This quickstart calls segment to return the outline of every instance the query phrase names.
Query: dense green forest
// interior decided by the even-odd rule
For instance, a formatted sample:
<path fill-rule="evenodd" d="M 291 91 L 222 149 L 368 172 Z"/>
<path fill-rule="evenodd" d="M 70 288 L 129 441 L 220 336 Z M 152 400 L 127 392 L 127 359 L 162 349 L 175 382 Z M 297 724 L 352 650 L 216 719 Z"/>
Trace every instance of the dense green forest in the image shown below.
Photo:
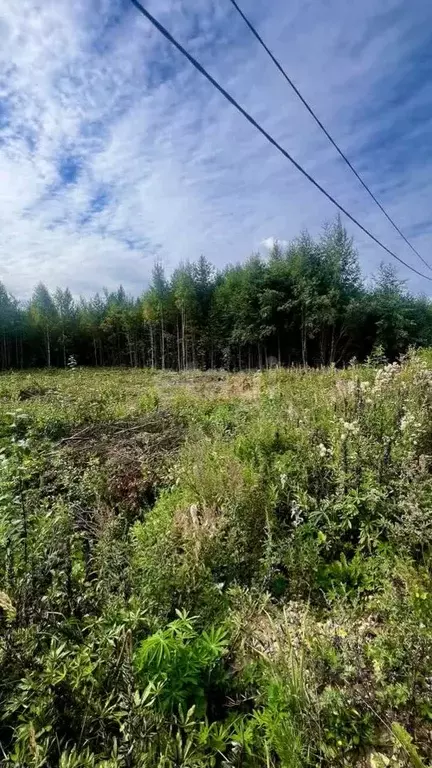
<path fill-rule="evenodd" d="M 123 288 L 76 301 L 68 288 L 57 289 L 52 295 L 42 283 L 36 287 L 30 301 L 22 306 L 0 283 L 0 365 L 2 369 L 53 366 L 64 367 L 72 354 L 80 365 L 104 366 L 121 365 L 176 369 L 225 367 L 229 369 L 262 368 L 274 364 L 343 364 L 355 358 L 362 361 L 379 345 L 388 359 L 394 359 L 410 346 L 432 345 L 432 304 L 428 299 L 409 294 L 391 266 L 382 265 L 374 281 L 367 287 L 361 275 L 357 251 L 339 219 L 325 227 L 317 240 L 305 232 L 285 249 L 276 243 L 266 260 L 255 254 L 245 262 L 217 272 L 203 256 L 195 263 L 181 264 L 168 280 L 160 263 L 155 264 L 150 286 L 139 299 L 128 296 Z"/>

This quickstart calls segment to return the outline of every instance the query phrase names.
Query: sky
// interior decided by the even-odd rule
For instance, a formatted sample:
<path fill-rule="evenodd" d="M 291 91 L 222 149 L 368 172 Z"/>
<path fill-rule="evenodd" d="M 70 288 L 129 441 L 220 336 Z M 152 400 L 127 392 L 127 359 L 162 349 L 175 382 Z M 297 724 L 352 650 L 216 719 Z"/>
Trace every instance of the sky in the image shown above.
<path fill-rule="evenodd" d="M 288 242 L 306 228 L 314 235 L 337 211 L 145 20 L 128 0 L 2 0 L 0 7 L 0 278 L 15 296 L 26 299 L 39 280 L 52 289 L 69 286 L 73 293 L 86 295 L 121 284 L 136 296 L 147 287 L 155 259 L 161 260 L 168 274 L 181 262 L 204 255 L 220 268 L 261 250 L 264 255 L 275 239 Z M 432 267 L 432 4 L 427 0 L 364 0 L 360 3 L 332 0 L 238 0 L 244 10 L 345 153 L 403 231 Z M 240 18 L 229 0 L 143 0 L 150 11 L 170 30 L 294 158 L 380 239 L 418 270 L 429 272 L 403 242 L 337 154 Z M 355 238 L 364 275 L 371 275 L 388 256 L 347 221 L 346 225 Z M 401 267 L 399 272 L 410 290 L 432 295 L 432 284 Z"/>

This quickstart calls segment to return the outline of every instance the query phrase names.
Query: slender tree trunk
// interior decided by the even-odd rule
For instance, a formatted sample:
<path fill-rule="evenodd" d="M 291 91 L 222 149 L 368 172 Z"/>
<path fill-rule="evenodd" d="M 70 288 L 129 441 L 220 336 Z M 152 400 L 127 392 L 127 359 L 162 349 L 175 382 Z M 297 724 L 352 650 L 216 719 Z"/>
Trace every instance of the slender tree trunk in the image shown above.
<path fill-rule="evenodd" d="M 6 367 L 6 341 L 5 332 L 3 332 L 1 350 L 2 348 L 1 357 L 1 367 L 3 371 Z"/>
<path fill-rule="evenodd" d="M 265 364 L 267 370 L 268 368 L 268 358 L 267 345 L 264 346 Z"/>
<path fill-rule="evenodd" d="M 122 365 L 123 359 L 123 347 L 120 333 L 119 332 L 116 334 L 117 358 L 117 365 Z"/>
<path fill-rule="evenodd" d="M 187 357 L 187 349 L 185 335 L 185 324 L 186 326 L 185 311 L 183 307 L 182 309 L 181 315 L 182 327 L 182 355 L 183 369 L 185 370 L 186 369 Z"/>
<path fill-rule="evenodd" d="M 320 335 L 320 351 L 321 365 L 325 367 L 326 355 L 326 333 L 325 328 L 323 328 Z"/>
<path fill-rule="evenodd" d="M 139 365 L 139 360 L 138 341 L 137 337 L 135 334 L 134 339 L 133 355 L 134 357 L 134 366 L 136 369 Z"/>
<path fill-rule="evenodd" d="M 164 324 L 163 311 L 162 309 L 161 316 L 161 364 L 162 370 L 165 370 L 165 337 Z"/>
<path fill-rule="evenodd" d="M 49 369 L 51 366 L 51 342 L 49 329 L 47 327 L 46 332 L 46 345 L 47 361 L 47 365 Z"/>
<path fill-rule="evenodd" d="M 151 368 L 154 369 L 155 362 L 154 357 L 154 346 L 153 331 L 152 326 L 153 325 L 149 324 L 150 335 L 151 355 Z"/>
<path fill-rule="evenodd" d="M 330 357 L 330 364 L 333 364 L 335 360 L 336 347 L 335 340 L 335 327 L 333 323 L 332 330 L 331 340 Z"/>
<path fill-rule="evenodd" d="M 62 341 L 63 359 L 63 363 L 65 369 L 67 366 L 66 353 L 65 336 L 64 329 L 62 326 Z"/>
<path fill-rule="evenodd" d="M 131 339 L 129 331 L 126 335 L 127 344 L 128 348 L 129 356 L 130 367 L 133 367 L 133 353 Z"/>
<path fill-rule="evenodd" d="M 3 351 L 2 356 L 3 360 L 2 363 L 2 367 L 6 369 L 10 367 L 11 359 L 10 350 L 10 346 L 7 339 L 6 333 L 4 330 L 2 343 L 3 347 Z"/>
<path fill-rule="evenodd" d="M 302 309 L 301 333 L 301 340 L 302 362 L 305 368 L 307 364 L 307 336 L 306 321 L 304 309 Z"/>
<path fill-rule="evenodd" d="M 341 363 L 344 359 L 347 350 L 351 341 L 349 336 L 347 336 L 345 342 L 340 349 L 340 343 L 345 336 L 345 332 L 344 328 L 342 328 L 335 343 L 335 360 L 336 364 Z M 337 357 L 336 356 L 336 351 L 338 352 Z"/>
<path fill-rule="evenodd" d="M 95 363 L 95 367 L 99 366 L 98 365 L 97 350 L 97 346 L 96 339 L 93 335 L 93 346 Z"/>
<path fill-rule="evenodd" d="M 194 370 L 196 367 L 195 345 L 195 335 L 193 330 L 191 335 L 192 355 L 192 364 Z"/>
<path fill-rule="evenodd" d="M 249 373 L 251 370 L 251 349 L 249 344 L 248 346 L 248 367 Z"/>
<path fill-rule="evenodd" d="M 182 370 L 181 369 L 181 356 L 180 339 L 180 335 L 179 320 L 177 316 L 177 355 L 178 371 Z"/>
<path fill-rule="evenodd" d="M 262 369 L 262 350 L 261 345 L 262 344 L 258 343 L 258 365 L 259 369 Z"/>
<path fill-rule="evenodd" d="M 241 346 L 239 343 L 238 348 L 238 361 L 239 371 L 241 371 L 242 367 L 241 350 Z"/>
<path fill-rule="evenodd" d="M 280 333 L 278 332 L 277 336 L 278 354 L 278 366 L 281 367 L 281 350 L 280 337 Z"/>

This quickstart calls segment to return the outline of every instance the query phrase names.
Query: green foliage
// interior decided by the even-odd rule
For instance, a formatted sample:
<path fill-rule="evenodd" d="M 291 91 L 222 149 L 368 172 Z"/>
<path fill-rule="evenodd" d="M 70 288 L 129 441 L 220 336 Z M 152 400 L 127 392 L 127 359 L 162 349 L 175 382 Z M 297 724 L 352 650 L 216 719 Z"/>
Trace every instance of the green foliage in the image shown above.
<path fill-rule="evenodd" d="M 163 712 L 185 711 L 193 705 L 196 716 L 203 717 L 206 713 L 207 703 L 223 685 L 225 675 L 222 662 L 228 644 L 226 631 L 221 627 L 198 633 L 194 627 L 193 621 L 185 614 L 178 611 L 178 618 L 170 623 L 165 630 L 160 630 L 143 641 L 137 651 L 135 659 L 139 680 L 152 687 L 157 704 Z"/>
<path fill-rule="evenodd" d="M 143 413 L 147 413 L 157 409 L 159 405 L 159 397 L 157 391 L 153 388 L 149 387 L 143 395 L 141 396 L 139 404 L 140 409 Z"/>
<path fill-rule="evenodd" d="M 265 259 L 255 254 L 241 264 L 230 266 L 219 274 L 202 255 L 195 263 L 179 264 L 168 281 L 160 261 L 155 262 L 149 287 L 139 299 L 128 296 L 122 286 L 111 292 L 105 290 L 89 299 L 74 300 L 68 288 L 58 288 L 52 295 L 44 284 L 37 285 L 27 305 L 20 303 L 0 283 L 0 369 L 46 366 L 66 367 L 71 354 L 79 365 L 144 367 L 177 370 L 224 368 L 230 370 L 265 369 L 280 365 L 347 365 L 351 359 L 380 361 L 397 359 L 411 347 L 426 347 L 432 343 L 432 311 L 429 299 L 410 295 L 391 265 L 382 265 L 374 281 L 367 287 L 361 279 L 358 256 L 352 241 L 338 216 L 334 222 L 324 226 L 322 234 L 314 239 L 306 231 L 284 248 L 276 244 Z"/>
<path fill-rule="evenodd" d="M 116 369 L 3 374 L 0 383 L 0 662 L 2 670 L 0 740 L 5 764 L 12 766 L 222 768 L 354 768 L 363 764 L 430 765 L 432 614 L 431 530 L 432 380 L 429 355 L 410 352 L 400 364 L 387 364 L 376 349 L 376 360 L 343 369 L 279 369 L 247 374 Z M 275 283 L 259 306 L 260 320 L 284 327 L 274 304 L 285 267 L 283 253 L 270 257 Z M 193 298 L 186 290 L 196 272 L 189 266 L 187 281 L 178 285 L 178 300 L 184 309 L 185 345 L 191 341 Z M 296 271 L 312 273 L 320 286 L 319 251 L 307 257 L 308 242 L 296 246 Z M 110 334 L 132 333 L 118 307 L 126 300 L 123 294 L 110 297 Z M 200 291 L 210 308 L 207 267 L 200 267 Z M 152 325 L 154 353 L 161 348 L 161 314 Z M 310 319 L 317 310 L 306 291 L 297 297 Z M 68 297 L 57 295 L 56 310 L 68 315 Z M 264 267 L 257 259 L 247 266 L 256 281 Z M 345 270 L 357 285 L 348 244 Z M 248 292 L 238 276 L 240 288 L 246 318 Z M 306 346 L 316 342 L 308 326 Z M 322 342 L 330 355 L 331 337 Z"/>
<path fill-rule="evenodd" d="M 360 747 L 364 748 L 373 742 L 373 717 L 370 711 L 362 711 L 351 704 L 349 696 L 334 688 L 326 688 L 320 697 L 322 732 L 322 743 L 321 747 L 324 755 L 334 765 L 343 765 L 347 755 L 351 752 L 357 753 Z"/>
<path fill-rule="evenodd" d="M 411 765 L 415 768 L 427 768 L 421 759 L 413 743 L 412 737 L 409 734 L 401 724 L 394 722 L 392 725 L 392 732 L 409 757 Z"/>
<path fill-rule="evenodd" d="M 274 756 L 277 764 L 284 768 L 296 768 L 308 764 L 311 756 L 314 712 L 306 682 L 302 656 L 297 654 L 290 648 L 285 658 L 279 659 L 277 663 L 264 667 L 259 697 L 262 706 L 256 711 L 254 716 L 259 728 L 259 733 L 264 745 L 266 753 Z"/>

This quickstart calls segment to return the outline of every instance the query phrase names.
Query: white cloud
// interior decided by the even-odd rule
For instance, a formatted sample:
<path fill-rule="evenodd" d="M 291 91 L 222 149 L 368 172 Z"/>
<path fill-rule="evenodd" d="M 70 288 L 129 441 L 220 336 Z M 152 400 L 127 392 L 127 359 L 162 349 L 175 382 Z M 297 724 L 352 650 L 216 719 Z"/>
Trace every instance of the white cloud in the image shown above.
<path fill-rule="evenodd" d="M 307 226 L 314 233 L 335 209 L 272 148 L 196 72 L 164 43 L 132 6 L 118 0 L 100 0 L 90 8 L 86 0 L 27 0 L 21 4 L 3 0 L 0 16 L 0 276 L 15 293 L 25 297 L 40 278 L 51 287 L 68 284 L 74 292 L 88 292 L 123 282 L 126 288 L 138 293 L 146 283 L 156 254 L 171 268 L 179 261 L 205 254 L 219 266 L 247 256 L 260 242 L 270 247 L 269 230 L 289 240 Z M 428 155 L 432 118 L 432 85 L 420 66 L 417 79 L 410 60 L 426 46 L 432 13 L 428 0 L 416 0 L 412 7 L 400 0 L 383 0 L 378 14 L 375 0 L 353 6 L 340 0 L 317 3 L 242 0 L 244 10 L 252 17 L 293 78 L 391 213 L 427 258 L 431 243 L 430 214 L 432 158 Z M 154 0 L 150 7 L 254 116 L 339 200 L 407 261 L 422 268 L 336 154 L 227 2 Z M 384 255 L 353 230 L 365 272 L 374 269 Z M 66 159 L 79 173 L 64 184 L 61 163 Z M 427 289 L 413 275 L 409 282 L 413 289 Z"/>
<path fill-rule="evenodd" d="M 286 248 L 288 244 L 287 240 L 276 238 L 272 236 L 266 238 L 261 241 L 261 245 L 268 250 L 270 250 L 275 247 L 276 244 L 282 248 Z"/>

